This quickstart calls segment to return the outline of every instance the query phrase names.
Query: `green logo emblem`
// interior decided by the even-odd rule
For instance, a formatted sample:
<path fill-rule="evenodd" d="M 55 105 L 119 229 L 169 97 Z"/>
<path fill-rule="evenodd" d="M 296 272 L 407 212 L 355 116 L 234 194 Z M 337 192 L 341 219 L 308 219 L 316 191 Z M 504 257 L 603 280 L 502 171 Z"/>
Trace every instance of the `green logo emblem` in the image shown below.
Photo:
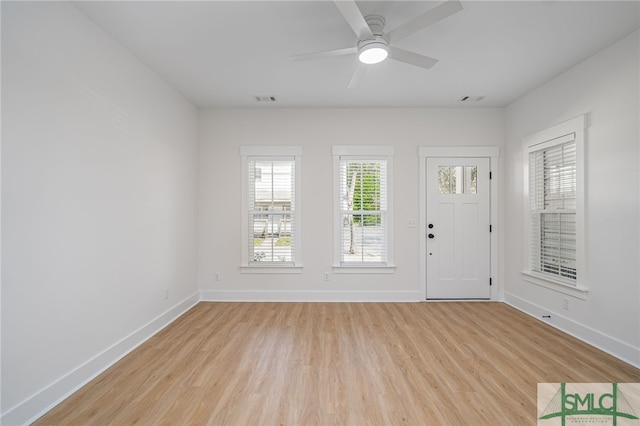
<path fill-rule="evenodd" d="M 612 383 L 607 390 L 579 392 L 575 390 L 571 392 L 567 390 L 567 383 L 561 383 L 559 388 L 542 413 L 538 420 L 545 420 L 555 418 L 560 418 L 562 426 L 565 426 L 567 418 L 571 417 L 571 424 L 603 423 L 611 421 L 614 426 L 618 424 L 620 418 L 635 420 L 639 419 L 628 400 L 620 390 L 617 383 Z M 581 383 L 582 390 L 588 385 Z M 609 419 L 601 418 L 603 416 L 609 417 Z M 600 420 L 596 420 L 596 415 Z"/>

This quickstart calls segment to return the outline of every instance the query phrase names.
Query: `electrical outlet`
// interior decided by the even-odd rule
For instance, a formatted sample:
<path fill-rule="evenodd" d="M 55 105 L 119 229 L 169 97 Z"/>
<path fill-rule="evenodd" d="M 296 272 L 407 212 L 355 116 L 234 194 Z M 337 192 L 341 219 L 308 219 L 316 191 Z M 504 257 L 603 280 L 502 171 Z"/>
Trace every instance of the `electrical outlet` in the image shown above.
<path fill-rule="evenodd" d="M 324 281 L 329 281 L 330 279 L 329 272 L 324 272 L 323 277 L 324 275 Z"/>
<path fill-rule="evenodd" d="M 220 273 L 219 272 L 215 272 L 214 275 L 214 281 L 219 281 L 221 280 L 220 275 Z"/>
<path fill-rule="evenodd" d="M 562 304 L 562 308 L 567 311 L 570 310 L 570 301 L 568 297 L 563 297 Z"/>
<path fill-rule="evenodd" d="M 164 300 L 167 300 L 169 296 L 169 291 L 168 287 L 165 287 L 164 292 Z"/>

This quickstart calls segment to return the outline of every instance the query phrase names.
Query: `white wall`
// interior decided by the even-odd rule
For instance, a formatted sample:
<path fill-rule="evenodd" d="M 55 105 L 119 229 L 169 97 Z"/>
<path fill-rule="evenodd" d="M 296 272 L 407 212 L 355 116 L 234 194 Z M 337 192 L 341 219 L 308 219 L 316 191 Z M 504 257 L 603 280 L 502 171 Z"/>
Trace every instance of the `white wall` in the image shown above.
<path fill-rule="evenodd" d="M 116 43 L 69 3 L 2 2 L 2 346 L 2 424 L 13 424 L 27 421 L 197 301 L 196 268 L 196 183 L 197 109 Z M 165 287 L 169 297 L 164 301 Z"/>
<path fill-rule="evenodd" d="M 506 286 L 505 297 L 508 302 L 537 316 L 551 314 L 551 323 L 639 366 L 640 355 L 639 214 L 639 89 L 639 33 L 635 32 L 627 37 L 530 93 L 506 108 L 505 185 L 505 246 L 504 273 Z M 562 309 L 563 294 L 525 282 L 520 273 L 523 268 L 523 188 L 521 139 L 525 136 L 584 113 L 589 114 L 591 124 L 586 137 L 586 214 L 587 274 L 590 291 L 586 301 L 570 297 L 570 311 Z"/>
<path fill-rule="evenodd" d="M 205 300 L 419 300 L 420 285 L 419 246 L 419 228 L 407 228 L 407 221 L 419 219 L 419 169 L 418 146 L 499 146 L 503 144 L 503 111 L 498 109 L 217 109 L 201 112 L 199 164 L 199 242 L 198 282 Z M 374 275 L 330 274 L 330 282 L 323 281 L 323 272 L 332 272 L 333 248 L 333 184 L 331 147 L 335 145 L 394 145 L 395 226 L 395 256 L 397 268 L 395 273 Z M 241 255 L 240 188 L 241 168 L 240 149 L 241 145 L 301 145 L 303 149 L 302 168 L 303 258 L 304 268 L 302 274 L 282 275 L 244 274 L 239 271 Z M 220 281 L 214 281 L 215 272 L 220 273 Z"/>

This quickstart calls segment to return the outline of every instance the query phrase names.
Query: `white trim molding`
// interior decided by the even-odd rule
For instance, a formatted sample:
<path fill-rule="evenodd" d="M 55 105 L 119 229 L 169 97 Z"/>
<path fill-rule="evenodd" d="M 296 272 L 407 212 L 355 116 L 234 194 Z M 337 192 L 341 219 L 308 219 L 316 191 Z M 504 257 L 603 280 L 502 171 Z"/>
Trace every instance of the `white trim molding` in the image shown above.
<path fill-rule="evenodd" d="M 470 157 L 474 158 L 479 157 L 499 157 L 499 146 L 453 147 L 431 147 L 423 146 L 419 148 L 418 157 Z"/>
<path fill-rule="evenodd" d="M 302 156 L 302 146 L 240 146 L 240 154 L 242 157 L 251 156 Z"/>
<path fill-rule="evenodd" d="M 533 273 L 522 271 L 521 272 L 524 281 L 558 292 L 572 296 L 587 301 L 589 289 L 582 287 L 563 283 L 550 280 L 548 277 L 540 277 Z"/>
<path fill-rule="evenodd" d="M 240 269 L 241 273 L 252 274 L 298 274 L 302 273 L 303 265 L 296 264 L 295 266 L 241 266 Z"/>
<path fill-rule="evenodd" d="M 388 264 L 383 266 L 351 266 L 333 265 L 333 272 L 337 274 L 366 274 L 395 273 L 397 266 Z"/>
<path fill-rule="evenodd" d="M 392 145 L 385 146 L 377 145 L 332 145 L 332 156 L 339 156 L 393 156 L 395 152 L 395 147 Z"/>
<path fill-rule="evenodd" d="M 420 292 L 416 291 L 287 291 L 267 290 L 263 291 L 259 290 L 201 290 L 201 301 L 206 302 L 325 302 L 420 302 Z"/>

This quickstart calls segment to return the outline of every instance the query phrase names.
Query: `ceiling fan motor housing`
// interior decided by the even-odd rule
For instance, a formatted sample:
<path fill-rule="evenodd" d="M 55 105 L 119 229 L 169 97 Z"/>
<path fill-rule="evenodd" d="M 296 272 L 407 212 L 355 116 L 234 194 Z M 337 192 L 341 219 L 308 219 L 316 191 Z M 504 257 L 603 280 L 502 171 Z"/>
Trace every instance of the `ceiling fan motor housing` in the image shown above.
<path fill-rule="evenodd" d="M 384 17 L 377 15 L 369 15 L 364 18 L 366 22 L 374 36 L 383 36 L 383 30 L 385 23 Z"/>

